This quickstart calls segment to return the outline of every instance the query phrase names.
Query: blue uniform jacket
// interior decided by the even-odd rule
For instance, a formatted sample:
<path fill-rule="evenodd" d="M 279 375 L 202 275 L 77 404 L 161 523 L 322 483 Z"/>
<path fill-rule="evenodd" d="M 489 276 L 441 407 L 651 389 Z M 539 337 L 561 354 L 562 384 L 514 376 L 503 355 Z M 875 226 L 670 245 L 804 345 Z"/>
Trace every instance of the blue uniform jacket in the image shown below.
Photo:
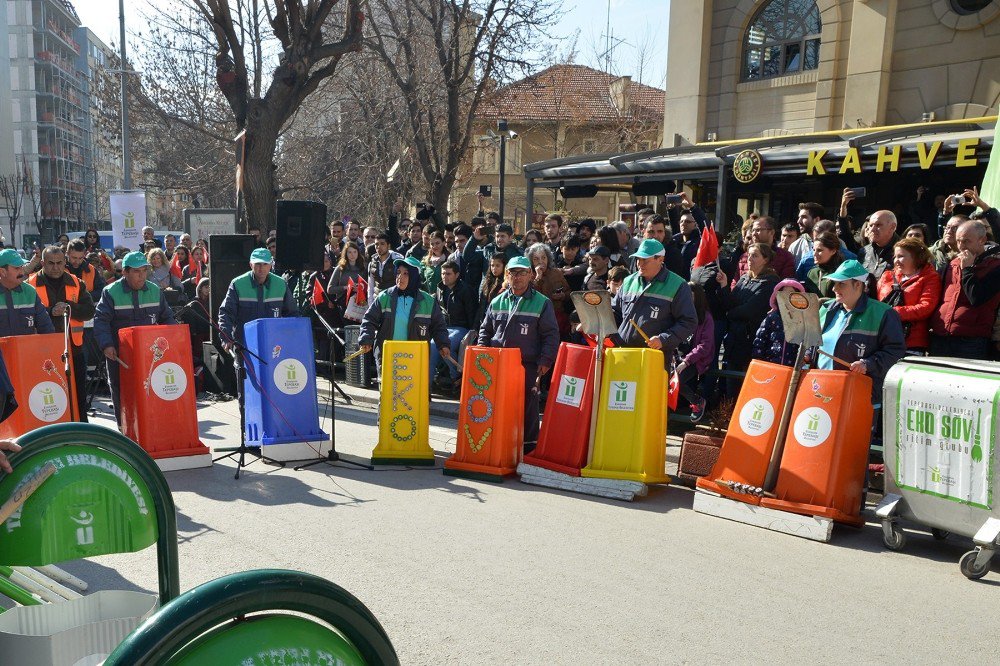
<path fill-rule="evenodd" d="M 0 337 L 24 335 L 39 333 L 54 333 L 55 329 L 47 310 L 36 294 L 33 305 L 26 304 L 22 307 L 15 307 L 14 296 L 24 294 L 25 290 L 32 290 L 30 285 L 22 284 L 10 290 L 0 285 L 0 298 L 4 299 L 0 306 Z"/>
<path fill-rule="evenodd" d="M 382 344 L 388 340 L 392 340 L 399 292 L 398 287 L 394 286 L 383 292 L 369 304 L 360 327 L 359 346 L 372 346 L 377 365 L 381 367 Z M 410 310 L 407 328 L 407 340 L 414 341 L 433 340 L 439 348 L 449 347 L 448 332 L 443 313 L 437 299 L 422 290 L 418 290 Z"/>
<path fill-rule="evenodd" d="M 515 305 L 513 292 L 509 288 L 505 290 L 490 303 L 478 334 L 478 344 L 484 346 L 520 349 L 522 365 L 543 365 L 550 368 L 554 365 L 560 342 L 559 330 L 552 301 L 530 286 Z"/>
<path fill-rule="evenodd" d="M 94 320 L 94 335 L 100 349 L 111 347 L 118 349 L 118 333 L 121 329 L 137 326 L 146 326 L 160 324 L 177 324 L 173 312 L 167 304 L 163 292 L 159 293 L 159 305 L 155 308 L 144 308 L 136 307 L 116 309 L 109 291 L 114 282 L 104 289 L 96 309 Z M 121 283 L 126 295 L 131 296 L 135 305 L 137 300 L 135 291 L 131 289 L 125 279 L 120 278 Z M 147 281 L 142 290 L 156 289 L 155 285 Z"/>
<path fill-rule="evenodd" d="M 257 319 L 298 316 L 299 312 L 291 288 L 285 285 L 283 298 L 280 305 L 265 301 L 265 292 L 271 287 L 282 287 L 278 283 L 284 284 L 280 277 L 271 272 L 263 285 L 258 284 L 250 272 L 236 278 L 231 282 L 219 309 L 218 322 L 221 329 L 228 335 L 240 342 L 244 342 L 244 325 Z M 256 300 L 242 300 L 237 292 L 237 281 L 249 274 L 251 276 L 252 284 L 256 294 Z"/>

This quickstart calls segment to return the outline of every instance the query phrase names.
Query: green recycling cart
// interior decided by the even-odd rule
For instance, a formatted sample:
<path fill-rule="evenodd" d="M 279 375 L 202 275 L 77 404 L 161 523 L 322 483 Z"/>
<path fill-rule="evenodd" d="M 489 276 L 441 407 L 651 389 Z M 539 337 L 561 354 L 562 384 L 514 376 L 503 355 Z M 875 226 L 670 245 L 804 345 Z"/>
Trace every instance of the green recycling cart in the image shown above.
<path fill-rule="evenodd" d="M 900 361 L 886 375 L 883 396 L 884 454 L 886 470 L 885 496 L 875 511 L 882 524 L 884 544 L 890 549 L 901 550 L 907 537 L 900 527 L 900 519 L 910 520 L 930 528 L 935 538 L 943 539 L 952 534 L 972 538 L 975 547 L 960 559 L 961 572 L 972 580 L 988 574 L 991 559 L 1000 542 L 1000 488 L 996 471 L 999 458 L 997 440 L 1000 415 L 1000 364 L 949 358 L 913 357 Z"/>

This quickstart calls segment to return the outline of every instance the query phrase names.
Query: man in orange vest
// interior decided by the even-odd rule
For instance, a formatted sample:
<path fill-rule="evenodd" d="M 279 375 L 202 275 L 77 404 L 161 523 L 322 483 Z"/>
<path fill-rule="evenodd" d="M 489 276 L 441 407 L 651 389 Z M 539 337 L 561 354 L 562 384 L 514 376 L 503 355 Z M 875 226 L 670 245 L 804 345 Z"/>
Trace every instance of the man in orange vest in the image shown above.
<path fill-rule="evenodd" d="M 92 301 L 99 298 L 106 284 L 105 280 L 98 270 L 86 261 L 86 247 L 83 239 L 75 239 L 69 243 L 66 254 L 66 270 L 82 281 L 90 295 Z"/>
<path fill-rule="evenodd" d="M 61 247 L 52 245 L 45 248 L 42 253 L 42 270 L 30 276 L 28 281 L 36 290 L 39 298 L 48 311 L 57 332 L 62 333 L 65 326 L 64 313 L 69 312 L 70 339 L 73 364 L 73 377 L 76 389 L 79 419 L 82 423 L 88 421 L 85 410 L 87 388 L 86 375 L 87 367 L 83 350 L 84 334 L 84 322 L 93 319 L 96 307 L 86 285 L 78 278 L 66 270 L 66 256 Z"/>

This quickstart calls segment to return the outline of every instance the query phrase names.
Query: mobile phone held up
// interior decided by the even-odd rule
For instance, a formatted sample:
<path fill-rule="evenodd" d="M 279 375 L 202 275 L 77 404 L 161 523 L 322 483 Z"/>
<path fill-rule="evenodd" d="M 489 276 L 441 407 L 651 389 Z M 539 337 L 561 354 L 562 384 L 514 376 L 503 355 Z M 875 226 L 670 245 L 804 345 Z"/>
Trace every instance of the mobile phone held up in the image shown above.
<path fill-rule="evenodd" d="M 679 204 L 683 202 L 683 195 L 679 194 L 669 194 L 665 196 L 665 200 L 667 204 Z"/>
<path fill-rule="evenodd" d="M 479 190 L 479 194 L 484 197 L 492 197 L 492 185 L 480 185 Z"/>
<path fill-rule="evenodd" d="M 855 199 L 862 198 L 866 198 L 866 187 L 853 187 L 849 188 L 853 195 Z"/>

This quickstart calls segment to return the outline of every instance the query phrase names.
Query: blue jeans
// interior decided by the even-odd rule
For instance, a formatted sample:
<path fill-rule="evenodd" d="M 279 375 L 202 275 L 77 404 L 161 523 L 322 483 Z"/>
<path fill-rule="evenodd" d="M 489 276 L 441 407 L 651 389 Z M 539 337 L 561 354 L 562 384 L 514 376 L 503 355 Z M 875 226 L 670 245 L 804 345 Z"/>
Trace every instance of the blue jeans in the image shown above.
<path fill-rule="evenodd" d="M 451 358 L 460 363 L 458 355 L 461 342 L 470 329 L 459 327 L 448 327 L 449 348 L 451 352 Z M 438 367 L 443 360 L 437 348 L 436 343 L 432 340 L 430 343 L 430 378 L 433 382 Z M 459 371 L 457 367 L 451 363 L 447 363 L 450 377 L 453 381 L 458 379 Z"/>

